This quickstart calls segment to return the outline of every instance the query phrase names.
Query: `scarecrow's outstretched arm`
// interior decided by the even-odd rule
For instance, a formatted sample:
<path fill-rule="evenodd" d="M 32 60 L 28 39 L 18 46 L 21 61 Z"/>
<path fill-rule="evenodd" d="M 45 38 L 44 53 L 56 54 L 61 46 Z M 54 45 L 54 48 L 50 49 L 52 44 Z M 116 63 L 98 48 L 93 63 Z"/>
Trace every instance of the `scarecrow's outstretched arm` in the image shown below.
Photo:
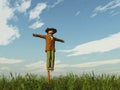
<path fill-rule="evenodd" d="M 34 38 L 35 37 L 45 38 L 45 35 L 37 34 L 33 34 Z"/>
<path fill-rule="evenodd" d="M 64 43 L 64 41 L 65 40 L 61 39 L 55 37 L 55 40 L 60 42 Z"/>

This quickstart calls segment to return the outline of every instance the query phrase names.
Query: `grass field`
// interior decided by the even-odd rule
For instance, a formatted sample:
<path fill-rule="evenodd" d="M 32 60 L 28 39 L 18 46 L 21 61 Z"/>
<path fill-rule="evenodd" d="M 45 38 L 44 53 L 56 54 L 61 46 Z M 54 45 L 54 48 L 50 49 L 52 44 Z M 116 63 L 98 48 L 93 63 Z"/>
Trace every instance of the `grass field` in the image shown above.
<path fill-rule="evenodd" d="M 45 76 L 39 76 L 31 74 L 27 74 L 24 76 L 21 75 L 13 76 L 11 72 L 9 77 L 6 77 L 3 75 L 0 76 L 0 90 L 120 90 L 120 76 L 112 75 L 108 75 L 104 74 L 100 75 L 94 75 L 94 73 L 86 74 L 76 75 L 71 73 L 65 76 L 61 76 L 53 77 L 52 76 L 50 84 L 48 84 L 47 79 Z"/>

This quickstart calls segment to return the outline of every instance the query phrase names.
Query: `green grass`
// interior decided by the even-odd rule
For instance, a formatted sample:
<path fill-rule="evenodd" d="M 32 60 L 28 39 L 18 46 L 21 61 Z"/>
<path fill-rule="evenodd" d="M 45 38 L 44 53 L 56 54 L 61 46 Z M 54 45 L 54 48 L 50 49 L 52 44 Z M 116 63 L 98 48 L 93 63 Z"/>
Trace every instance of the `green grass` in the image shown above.
<path fill-rule="evenodd" d="M 47 79 L 45 76 L 39 76 L 31 74 L 27 74 L 24 76 L 21 75 L 13 76 L 11 72 L 9 77 L 6 77 L 3 75 L 0 76 L 0 90 L 120 90 L 120 76 L 112 75 L 108 75 L 104 74 L 100 75 L 94 75 L 94 73 L 87 74 L 77 75 L 71 73 L 65 76 L 52 77 L 51 80 L 50 84 L 48 84 Z"/>

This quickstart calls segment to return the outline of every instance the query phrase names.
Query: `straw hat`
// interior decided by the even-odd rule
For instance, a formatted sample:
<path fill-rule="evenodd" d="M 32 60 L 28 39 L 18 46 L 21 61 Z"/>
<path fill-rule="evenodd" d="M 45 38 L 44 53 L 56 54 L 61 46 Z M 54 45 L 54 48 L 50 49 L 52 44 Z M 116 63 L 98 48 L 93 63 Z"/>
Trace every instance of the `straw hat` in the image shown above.
<path fill-rule="evenodd" d="M 48 28 L 44 31 L 47 33 L 49 33 L 47 32 L 52 30 L 53 32 L 53 34 L 57 32 L 58 31 L 54 28 Z"/>

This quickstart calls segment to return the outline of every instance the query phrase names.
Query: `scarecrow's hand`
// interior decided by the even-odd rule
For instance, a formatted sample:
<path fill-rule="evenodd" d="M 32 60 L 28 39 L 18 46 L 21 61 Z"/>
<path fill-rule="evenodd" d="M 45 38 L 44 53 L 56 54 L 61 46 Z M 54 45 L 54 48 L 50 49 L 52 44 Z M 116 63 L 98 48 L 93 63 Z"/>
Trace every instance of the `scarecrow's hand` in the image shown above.
<path fill-rule="evenodd" d="M 36 34 L 33 34 L 33 36 L 36 36 Z"/>
<path fill-rule="evenodd" d="M 65 43 L 64 39 L 62 42 L 63 43 Z"/>

